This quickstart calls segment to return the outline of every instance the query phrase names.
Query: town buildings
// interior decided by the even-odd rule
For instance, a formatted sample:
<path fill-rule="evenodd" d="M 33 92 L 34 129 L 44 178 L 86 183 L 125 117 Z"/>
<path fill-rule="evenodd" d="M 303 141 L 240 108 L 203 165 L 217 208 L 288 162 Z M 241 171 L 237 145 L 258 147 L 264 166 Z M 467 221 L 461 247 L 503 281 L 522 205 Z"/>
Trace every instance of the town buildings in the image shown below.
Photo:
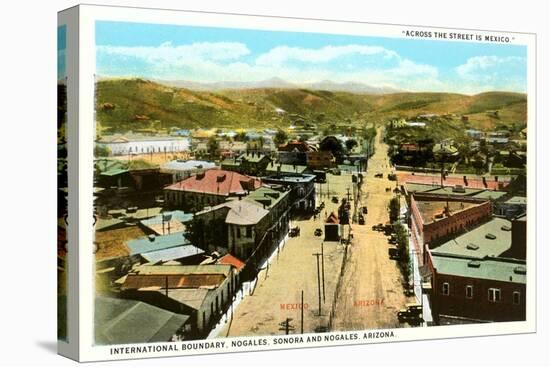
<path fill-rule="evenodd" d="M 224 202 L 229 198 L 234 197 L 244 196 L 248 193 L 257 189 L 262 185 L 259 179 L 244 175 L 236 172 L 218 169 L 211 169 L 197 174 L 164 188 L 165 200 L 168 206 L 194 212 L 201 210 L 206 206 L 212 206 L 220 204 Z"/>
<path fill-rule="evenodd" d="M 95 143 L 99 147 L 108 149 L 111 155 L 117 156 L 120 155 L 128 155 L 152 153 L 172 153 L 189 151 L 190 147 L 190 143 L 189 138 L 172 136 L 157 136 L 135 135 L 115 135 L 111 136 L 103 136 Z"/>
<path fill-rule="evenodd" d="M 257 152 L 251 152 L 242 154 L 235 158 L 231 158 L 224 160 L 221 164 L 221 169 L 233 171 L 243 174 L 254 176 L 260 176 L 264 174 L 266 168 L 271 161 L 271 160 L 267 155 Z"/>
<path fill-rule="evenodd" d="M 185 179 L 193 175 L 203 171 L 211 169 L 216 168 L 216 164 L 212 162 L 207 161 L 193 160 L 184 160 L 176 159 L 178 160 L 173 160 L 166 163 L 161 166 L 161 172 L 171 174 L 172 176 L 172 183 Z"/>
<path fill-rule="evenodd" d="M 221 254 L 230 254 L 241 260 L 248 262 L 259 261 L 263 255 L 266 255 L 271 246 L 277 244 L 288 232 L 290 215 L 289 208 L 290 192 L 271 189 L 263 186 L 242 199 L 230 200 L 224 203 L 211 207 L 199 212 L 195 216 L 197 245 L 211 252 L 215 251 Z M 216 225 L 217 233 L 214 237 L 202 232 L 202 228 L 208 228 Z M 250 260 L 254 254 L 254 260 Z"/>
<path fill-rule="evenodd" d="M 239 282 L 238 274 L 232 264 L 185 265 L 154 265 L 144 264 L 136 267 L 129 273 L 118 280 L 122 298 L 141 301 L 170 312 L 187 316 L 183 339 L 190 339 L 204 338 L 219 319 L 232 301 L 235 292 L 238 288 Z"/>

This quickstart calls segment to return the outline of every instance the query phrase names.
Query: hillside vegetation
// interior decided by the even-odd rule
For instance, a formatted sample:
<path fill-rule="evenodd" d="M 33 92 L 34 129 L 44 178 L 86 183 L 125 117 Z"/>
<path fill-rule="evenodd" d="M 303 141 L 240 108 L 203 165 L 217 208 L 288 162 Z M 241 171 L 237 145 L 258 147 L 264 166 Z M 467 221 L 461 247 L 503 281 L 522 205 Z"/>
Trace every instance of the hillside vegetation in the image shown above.
<path fill-rule="evenodd" d="M 142 79 L 114 79 L 98 81 L 96 87 L 96 116 L 100 126 L 112 132 L 123 132 L 128 130 L 149 129 L 157 130 L 175 127 L 187 129 L 196 128 L 244 128 L 287 127 L 292 121 L 301 120 L 316 123 L 320 128 L 335 124 L 352 124 L 363 125 L 367 122 L 379 123 L 394 117 L 413 118 L 420 114 L 452 114 L 468 116 L 467 127 L 489 129 L 508 124 L 526 124 L 527 98 L 525 94 L 502 92 L 490 92 L 472 96 L 443 93 L 399 93 L 379 95 L 300 89 L 275 89 L 271 88 L 232 90 L 215 92 L 197 91 L 182 88 L 170 87 Z"/>

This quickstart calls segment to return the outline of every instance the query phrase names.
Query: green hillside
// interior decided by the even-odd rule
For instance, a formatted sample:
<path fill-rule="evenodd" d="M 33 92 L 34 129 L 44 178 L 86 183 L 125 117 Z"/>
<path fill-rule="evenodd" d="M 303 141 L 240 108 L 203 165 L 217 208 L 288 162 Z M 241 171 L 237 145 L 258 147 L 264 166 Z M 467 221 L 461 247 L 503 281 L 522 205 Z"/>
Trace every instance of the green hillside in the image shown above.
<path fill-rule="evenodd" d="M 484 93 L 472 96 L 443 93 L 401 93 L 374 95 L 300 89 L 275 89 L 271 88 L 234 90 L 219 92 L 194 91 L 182 88 L 169 87 L 141 79 L 100 80 L 96 86 L 97 119 L 102 128 L 115 132 L 140 129 L 189 128 L 287 127 L 292 121 L 303 120 L 315 123 L 321 128 L 332 124 L 349 123 L 362 125 L 366 122 L 382 122 L 391 117 L 413 118 L 420 114 L 446 114 L 469 115 L 468 126 L 488 129 L 504 124 L 525 123 L 527 97 L 523 94 L 500 92 Z M 278 114 L 276 109 L 285 110 L 285 114 Z"/>

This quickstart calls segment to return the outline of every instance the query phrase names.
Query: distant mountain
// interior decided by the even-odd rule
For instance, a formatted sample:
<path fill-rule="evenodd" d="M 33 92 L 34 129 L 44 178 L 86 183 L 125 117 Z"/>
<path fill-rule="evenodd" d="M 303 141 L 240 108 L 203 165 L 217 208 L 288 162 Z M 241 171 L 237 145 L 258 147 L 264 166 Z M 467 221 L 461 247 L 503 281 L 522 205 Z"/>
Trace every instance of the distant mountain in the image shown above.
<path fill-rule="evenodd" d="M 337 91 L 355 93 L 382 94 L 401 92 L 395 88 L 370 86 L 366 84 L 354 82 L 339 83 L 328 80 L 324 80 L 319 82 L 305 83 L 292 83 L 280 78 L 277 77 L 255 82 L 247 82 L 229 81 L 208 83 L 204 83 L 181 80 L 153 80 L 164 85 L 200 91 L 213 91 L 243 89 L 258 89 L 262 88 L 283 89 L 311 89 L 318 90 Z"/>
<path fill-rule="evenodd" d="M 107 128 L 114 133 L 137 129 L 190 128 L 237 128 L 241 127 L 262 128 L 286 128 L 297 119 L 306 120 L 315 124 L 321 129 L 328 128 L 334 124 L 351 124 L 362 127 L 366 123 L 380 123 L 396 117 L 411 119 L 423 114 L 435 114 L 441 117 L 440 121 L 445 122 L 458 133 L 462 133 L 464 128 L 489 129 L 508 124 L 525 123 L 527 118 L 527 96 L 521 93 L 499 92 L 488 92 L 471 96 L 453 93 L 386 93 L 366 92 L 366 87 L 352 83 L 340 84 L 327 81 L 300 88 L 279 79 L 272 79 L 253 85 L 231 84 L 235 87 L 227 89 L 227 83 L 220 89 L 199 90 L 188 83 L 186 88 L 140 79 L 99 79 L 96 84 L 96 117 L 102 128 Z M 329 91 L 329 87 L 361 90 L 361 92 Z"/>

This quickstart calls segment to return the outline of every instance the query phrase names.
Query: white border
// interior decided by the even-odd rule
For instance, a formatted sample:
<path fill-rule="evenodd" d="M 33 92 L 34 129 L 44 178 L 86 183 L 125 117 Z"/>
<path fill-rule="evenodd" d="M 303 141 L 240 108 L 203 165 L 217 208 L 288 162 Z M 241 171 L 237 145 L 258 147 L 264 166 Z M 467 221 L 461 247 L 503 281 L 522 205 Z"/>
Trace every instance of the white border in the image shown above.
<path fill-rule="evenodd" d="M 536 331 L 536 244 L 535 239 L 536 203 L 534 199 L 536 191 L 535 174 L 536 133 L 535 114 L 536 78 L 536 38 L 535 34 L 473 30 L 349 22 L 343 22 L 305 19 L 222 14 L 137 8 L 109 7 L 84 5 L 79 7 L 80 32 L 79 37 L 80 47 L 79 102 L 79 165 L 79 205 L 80 209 L 79 236 L 80 252 L 78 272 L 80 276 L 78 280 L 80 289 L 79 306 L 83 316 L 79 318 L 80 335 L 79 359 L 83 361 L 123 359 L 230 352 L 265 350 L 373 343 L 377 342 L 466 337 L 471 336 L 527 333 Z M 211 26 L 215 27 L 356 35 L 402 38 L 402 30 L 424 30 L 467 31 L 485 35 L 507 35 L 514 38 L 510 44 L 527 45 L 528 63 L 528 170 L 528 214 L 527 285 L 527 306 L 526 321 L 470 325 L 439 326 L 426 328 L 390 329 L 397 337 L 386 339 L 374 339 L 355 341 L 306 344 L 258 347 L 228 348 L 220 350 L 155 353 L 145 353 L 130 355 L 109 355 L 110 346 L 93 346 L 93 328 L 94 288 L 92 245 L 93 182 L 94 92 L 95 52 L 95 20 L 103 20 L 181 25 Z M 261 337 L 223 338 L 228 343 L 232 340 L 253 340 Z M 277 337 L 268 336 L 263 338 L 272 341 Z M 351 335 L 355 332 L 334 333 Z M 456 40 L 451 42 L 467 42 Z M 374 332 L 383 330 L 370 330 Z"/>

